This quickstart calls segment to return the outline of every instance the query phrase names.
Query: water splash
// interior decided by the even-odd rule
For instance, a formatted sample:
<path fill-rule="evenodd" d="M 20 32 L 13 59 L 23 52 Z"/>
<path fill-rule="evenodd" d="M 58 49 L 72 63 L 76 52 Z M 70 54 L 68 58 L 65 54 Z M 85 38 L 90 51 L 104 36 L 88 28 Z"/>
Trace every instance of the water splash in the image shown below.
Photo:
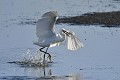
<path fill-rule="evenodd" d="M 10 63 L 14 63 L 22 66 L 23 67 L 46 67 L 50 66 L 52 62 L 48 59 L 50 58 L 45 58 L 45 61 L 43 58 L 44 53 L 43 53 L 39 51 L 34 52 L 30 51 L 30 49 L 28 49 L 28 50 L 25 54 L 24 52 L 23 59 L 19 61 L 7 62 Z"/>
<path fill-rule="evenodd" d="M 24 55 L 23 57 L 23 61 L 29 62 L 29 61 L 34 63 L 37 62 L 43 62 L 43 57 L 42 59 L 43 53 L 38 51 L 36 52 L 35 53 L 30 51 L 30 49 L 28 49 L 28 50 Z"/>

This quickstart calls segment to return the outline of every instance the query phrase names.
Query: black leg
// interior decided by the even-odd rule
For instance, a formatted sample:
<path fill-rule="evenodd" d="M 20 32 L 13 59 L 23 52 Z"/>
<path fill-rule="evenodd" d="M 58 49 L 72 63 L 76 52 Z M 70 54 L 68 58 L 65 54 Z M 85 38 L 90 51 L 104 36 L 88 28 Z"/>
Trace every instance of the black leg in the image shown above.
<path fill-rule="evenodd" d="M 51 62 L 51 57 L 50 53 L 47 53 L 49 47 L 48 46 L 44 55 L 44 59 L 45 58 L 45 54 L 49 54 L 48 55 L 47 59 L 48 57 Z"/>
<path fill-rule="evenodd" d="M 46 52 L 41 49 L 44 49 L 46 47 L 43 47 L 39 49 L 40 51 L 44 53 L 43 60 L 44 58 L 43 62 L 44 60 L 45 62 L 45 58 Z"/>
<path fill-rule="evenodd" d="M 45 53 L 42 49 L 46 48 L 44 47 L 43 47 L 39 49 L 41 52 Z"/>
<path fill-rule="evenodd" d="M 47 47 L 46 51 L 41 50 L 45 48 L 46 47 L 41 47 L 43 48 L 38 49 L 45 54 L 44 55 L 43 57 L 45 62 L 45 55 L 48 54 L 48 57 L 51 62 L 51 57 L 50 53 L 47 53 L 49 47 Z"/>
<path fill-rule="evenodd" d="M 44 76 L 46 76 L 46 71 L 44 66 L 43 68 L 44 72 Z"/>

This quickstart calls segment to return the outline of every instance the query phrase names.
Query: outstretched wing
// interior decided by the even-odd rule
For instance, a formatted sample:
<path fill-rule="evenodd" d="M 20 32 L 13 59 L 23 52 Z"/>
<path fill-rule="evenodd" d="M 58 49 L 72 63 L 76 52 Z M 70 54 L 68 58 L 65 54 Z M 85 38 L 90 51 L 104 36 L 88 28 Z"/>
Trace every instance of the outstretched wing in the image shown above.
<path fill-rule="evenodd" d="M 85 46 L 83 44 L 76 36 L 69 36 L 67 37 L 68 41 L 68 45 L 67 46 L 69 50 L 77 50 Z"/>
<path fill-rule="evenodd" d="M 58 16 L 56 12 L 52 11 L 54 12 L 48 12 L 44 14 L 43 14 L 42 18 L 37 21 L 36 26 L 36 33 L 37 37 L 40 37 L 38 38 L 43 37 L 47 37 L 52 35 L 55 34 L 54 29 L 54 25 L 56 21 Z"/>
<path fill-rule="evenodd" d="M 70 50 L 77 50 L 83 47 L 84 47 L 83 43 L 77 38 L 74 32 L 63 29 L 62 30 L 65 35 L 66 35 L 67 43 L 67 48 Z"/>

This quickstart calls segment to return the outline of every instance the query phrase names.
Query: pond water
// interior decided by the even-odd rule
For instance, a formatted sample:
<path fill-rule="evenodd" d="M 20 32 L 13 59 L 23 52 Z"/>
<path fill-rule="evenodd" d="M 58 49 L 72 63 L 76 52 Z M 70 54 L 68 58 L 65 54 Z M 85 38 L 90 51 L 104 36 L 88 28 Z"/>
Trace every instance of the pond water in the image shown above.
<path fill-rule="evenodd" d="M 95 80 L 97 79 L 104 80 L 109 78 L 111 80 L 120 78 L 119 73 L 120 75 L 120 68 L 119 59 L 120 53 L 119 55 L 120 49 L 120 42 L 119 44 L 120 38 L 120 29 L 118 28 L 104 28 L 97 26 L 75 26 L 65 25 L 61 24 L 63 25 L 57 25 L 56 28 L 57 26 L 56 30 L 58 30 L 62 27 L 74 31 L 79 38 L 84 44 L 85 47 L 80 49 L 79 51 L 71 51 L 67 50 L 66 46 L 59 46 L 50 48 L 49 51 L 51 54 L 54 62 L 52 65 L 52 66 L 46 68 L 46 75 L 49 75 L 49 70 L 52 75 L 53 75 L 61 77 L 62 76 L 68 76 L 73 75 L 76 77 L 82 78 L 84 80 Z M 32 42 L 35 38 L 35 33 L 34 35 L 35 27 L 33 26 L 25 26 L 23 27 L 5 27 L 0 31 L 2 34 L 0 35 L 1 39 L 0 44 L 0 65 L 0 76 L 29 76 L 36 77 L 38 78 L 43 76 L 44 75 L 44 71 L 45 69 L 37 67 L 21 67 L 20 65 L 10 64 L 6 62 L 19 61 L 22 59 L 23 59 L 24 55 L 27 51 L 29 49 L 33 51 L 38 51 L 36 50 L 40 48 L 33 45 L 32 46 Z M 79 79 L 75 79 L 76 80 L 81 80 Z M 73 79 L 71 79 L 71 80 L 75 80 Z"/>
<path fill-rule="evenodd" d="M 53 62 L 51 66 L 43 68 L 39 67 L 32 67 L 22 66 L 15 64 L 11 64 L 7 62 L 17 61 L 21 61 L 23 59 L 24 55 L 28 50 L 29 49 L 34 52 L 35 52 L 40 48 L 36 46 L 31 43 L 36 40 L 35 29 L 35 25 L 29 24 L 31 25 L 19 24 L 21 21 L 30 20 L 38 20 L 43 13 L 47 11 L 54 10 L 58 11 L 61 17 L 62 16 L 66 16 L 79 15 L 88 12 L 96 12 L 115 11 L 119 10 L 120 5 L 120 1 L 118 0 L 75 0 L 77 1 L 69 0 L 59 0 L 61 1 L 55 0 L 48 0 L 47 2 L 43 0 L 25 0 L 27 1 L 21 0 L 0 0 L 0 80 L 13 80 L 17 79 L 26 80 L 39 80 L 43 79 L 48 80 L 109 80 L 119 80 L 120 78 L 120 62 L 119 64 L 120 58 L 120 35 L 120 28 L 118 27 L 110 28 L 104 27 L 100 27 L 100 25 L 92 25 L 88 26 L 80 25 L 82 26 L 76 25 L 62 24 L 56 25 L 56 29 L 57 33 L 61 28 L 64 28 L 75 32 L 79 39 L 83 42 L 84 46 L 84 47 L 77 51 L 71 51 L 67 50 L 66 46 L 62 45 L 61 46 L 53 47 L 48 50 L 51 53 Z"/>

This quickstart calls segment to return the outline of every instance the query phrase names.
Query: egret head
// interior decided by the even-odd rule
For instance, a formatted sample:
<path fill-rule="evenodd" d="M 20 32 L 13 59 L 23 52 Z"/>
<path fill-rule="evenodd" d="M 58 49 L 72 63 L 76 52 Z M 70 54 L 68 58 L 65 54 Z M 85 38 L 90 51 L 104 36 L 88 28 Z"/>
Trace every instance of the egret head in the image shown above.
<path fill-rule="evenodd" d="M 69 36 L 69 33 L 70 32 L 66 31 L 63 27 L 62 32 L 68 36 Z"/>
<path fill-rule="evenodd" d="M 74 36 L 76 34 L 74 32 L 66 30 L 63 28 L 62 31 L 63 33 L 70 37 L 70 36 Z"/>
<path fill-rule="evenodd" d="M 51 12 L 47 12 L 42 15 L 43 18 L 54 18 L 58 19 L 58 15 L 57 11 L 49 11 Z"/>

